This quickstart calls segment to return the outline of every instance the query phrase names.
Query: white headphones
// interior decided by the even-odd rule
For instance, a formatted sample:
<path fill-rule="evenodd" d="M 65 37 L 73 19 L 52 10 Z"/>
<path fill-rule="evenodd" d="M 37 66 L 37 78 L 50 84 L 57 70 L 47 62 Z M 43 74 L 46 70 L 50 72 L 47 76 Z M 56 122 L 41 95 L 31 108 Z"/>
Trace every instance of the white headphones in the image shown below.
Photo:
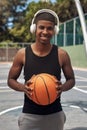
<path fill-rule="evenodd" d="M 35 13 L 33 20 L 32 18 L 32 22 L 30 27 L 30 31 L 31 33 L 35 33 L 36 28 L 36 24 L 34 23 L 35 19 L 38 14 L 46 12 L 52 14 L 57 20 L 57 26 L 56 24 L 54 30 L 56 35 L 57 33 L 58 35 L 59 29 L 59 19 L 56 13 L 53 11 L 49 9 L 42 9 L 38 11 Z"/>

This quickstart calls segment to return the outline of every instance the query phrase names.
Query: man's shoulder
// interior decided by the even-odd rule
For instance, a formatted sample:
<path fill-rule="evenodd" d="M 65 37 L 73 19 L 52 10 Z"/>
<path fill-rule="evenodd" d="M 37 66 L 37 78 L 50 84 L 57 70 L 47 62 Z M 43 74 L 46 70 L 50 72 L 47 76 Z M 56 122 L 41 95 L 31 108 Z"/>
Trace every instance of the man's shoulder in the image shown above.
<path fill-rule="evenodd" d="M 58 51 L 59 56 L 64 57 L 69 57 L 69 55 L 67 51 L 60 47 L 59 46 Z"/>
<path fill-rule="evenodd" d="M 60 51 L 62 53 L 67 53 L 67 51 L 60 47 L 58 47 L 58 51 Z"/>
<path fill-rule="evenodd" d="M 25 48 L 22 48 L 18 50 L 18 53 L 25 53 Z"/>
<path fill-rule="evenodd" d="M 57 48 L 58 52 L 59 57 L 60 56 L 64 56 L 62 57 L 67 56 L 65 57 L 69 56 L 68 52 L 61 47 L 60 47 L 57 45 L 53 44 L 53 46 Z"/>

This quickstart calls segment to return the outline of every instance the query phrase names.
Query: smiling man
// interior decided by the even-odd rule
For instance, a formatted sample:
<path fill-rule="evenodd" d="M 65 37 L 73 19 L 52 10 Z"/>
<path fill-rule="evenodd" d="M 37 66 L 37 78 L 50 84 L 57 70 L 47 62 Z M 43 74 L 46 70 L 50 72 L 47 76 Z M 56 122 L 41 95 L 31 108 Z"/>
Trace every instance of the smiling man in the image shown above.
<path fill-rule="evenodd" d="M 25 48 L 20 49 L 17 53 L 15 57 L 11 68 L 9 72 L 8 79 L 8 85 L 13 89 L 17 91 L 24 92 L 24 103 L 22 113 L 18 121 L 19 126 L 19 130 L 62 130 L 64 129 L 65 117 L 61 104 L 61 94 L 65 91 L 67 91 L 73 87 L 75 83 L 75 79 L 74 74 L 69 56 L 67 52 L 55 45 L 53 45 L 49 42 L 54 34 L 58 34 L 59 28 L 59 20 L 57 15 L 54 11 L 47 9 L 42 9 L 37 12 L 34 16 L 30 29 L 31 33 L 34 33 L 36 37 L 35 43 L 29 45 Z M 36 75 L 42 73 L 47 73 L 53 75 L 61 82 L 61 70 L 62 70 L 65 76 L 66 81 L 62 84 L 62 82 L 60 86 L 56 86 L 56 90 L 58 95 L 58 97 L 52 104 L 46 105 L 39 105 L 32 101 L 32 92 L 33 90 L 29 88 L 29 84 L 32 84 L 31 80 L 30 80 L 33 75 Z M 17 80 L 22 70 L 23 67 L 24 69 L 24 75 L 25 83 L 23 84 L 18 81 Z M 43 95 L 43 90 L 42 93 Z"/>

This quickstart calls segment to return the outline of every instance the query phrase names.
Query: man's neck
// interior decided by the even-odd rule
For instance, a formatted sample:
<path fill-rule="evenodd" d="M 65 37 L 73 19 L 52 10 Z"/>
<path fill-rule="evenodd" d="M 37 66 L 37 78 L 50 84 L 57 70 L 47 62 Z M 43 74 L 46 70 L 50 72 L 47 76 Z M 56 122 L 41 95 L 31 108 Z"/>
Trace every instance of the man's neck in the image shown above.
<path fill-rule="evenodd" d="M 52 45 L 50 44 L 45 45 L 41 44 L 40 45 L 36 43 L 32 44 L 31 46 L 33 53 L 39 56 L 45 56 L 49 54 L 52 48 Z"/>

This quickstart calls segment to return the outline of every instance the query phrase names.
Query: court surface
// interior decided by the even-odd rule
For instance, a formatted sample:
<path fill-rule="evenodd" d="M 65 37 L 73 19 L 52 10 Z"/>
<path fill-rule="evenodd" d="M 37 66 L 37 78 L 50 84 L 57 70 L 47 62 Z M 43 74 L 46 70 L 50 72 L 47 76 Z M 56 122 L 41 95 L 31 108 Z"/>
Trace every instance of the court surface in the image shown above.
<path fill-rule="evenodd" d="M 63 92 L 62 95 L 61 101 L 63 108 L 64 111 L 66 115 L 66 119 L 65 128 L 64 130 L 87 130 L 87 71 L 86 69 L 82 69 L 74 68 L 75 76 L 76 80 L 76 84 L 74 88 L 66 92 Z M 18 130 L 18 118 L 21 113 L 23 102 L 23 93 L 21 92 L 17 92 L 11 89 L 7 86 L 7 77 L 9 69 L 11 65 L 10 63 L 4 64 L 0 63 L 0 130 Z M 22 82 L 24 82 L 22 74 L 19 79 Z M 62 82 L 64 82 L 64 78 L 62 75 Z M 55 128 L 53 129 L 55 130 Z"/>

